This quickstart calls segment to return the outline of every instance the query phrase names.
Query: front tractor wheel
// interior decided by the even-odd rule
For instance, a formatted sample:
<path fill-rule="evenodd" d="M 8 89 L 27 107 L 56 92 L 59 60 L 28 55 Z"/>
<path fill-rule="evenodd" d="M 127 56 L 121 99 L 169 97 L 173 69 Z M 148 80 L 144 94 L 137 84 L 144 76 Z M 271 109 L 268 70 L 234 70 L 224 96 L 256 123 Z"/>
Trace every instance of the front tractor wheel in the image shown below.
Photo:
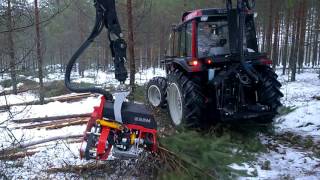
<path fill-rule="evenodd" d="M 168 75 L 167 101 L 168 103 L 169 111 L 172 121 L 175 126 L 184 125 L 188 127 L 197 127 L 201 125 L 202 115 L 203 112 L 205 99 L 201 91 L 201 86 L 197 83 L 192 81 L 185 75 L 181 71 L 177 70 L 176 71 Z"/>
<path fill-rule="evenodd" d="M 167 80 L 163 77 L 155 77 L 149 81 L 146 88 L 146 94 L 147 102 L 152 106 L 156 108 L 161 107 L 161 108 L 165 107 L 166 103 L 166 98 Z"/>

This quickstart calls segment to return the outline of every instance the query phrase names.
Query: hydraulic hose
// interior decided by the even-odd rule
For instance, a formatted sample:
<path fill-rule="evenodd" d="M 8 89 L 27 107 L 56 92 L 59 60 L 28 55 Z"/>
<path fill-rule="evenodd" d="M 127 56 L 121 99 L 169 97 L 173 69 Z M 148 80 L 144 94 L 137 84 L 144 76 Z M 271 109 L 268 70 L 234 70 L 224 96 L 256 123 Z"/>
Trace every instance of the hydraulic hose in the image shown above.
<path fill-rule="evenodd" d="M 94 40 L 101 32 L 102 31 L 104 26 L 103 17 L 103 12 L 97 8 L 96 13 L 96 19 L 95 24 L 92 31 L 90 35 L 87 39 L 73 55 L 69 61 L 67 65 L 65 76 L 65 84 L 68 89 L 73 92 L 80 93 L 88 93 L 86 92 L 92 93 L 96 93 L 101 94 L 108 100 L 113 100 L 113 97 L 111 93 L 103 89 L 94 87 L 90 87 L 86 88 L 82 87 L 77 87 L 73 85 L 72 85 L 70 76 L 71 76 L 72 69 L 75 63 L 79 57 L 89 46 Z"/>

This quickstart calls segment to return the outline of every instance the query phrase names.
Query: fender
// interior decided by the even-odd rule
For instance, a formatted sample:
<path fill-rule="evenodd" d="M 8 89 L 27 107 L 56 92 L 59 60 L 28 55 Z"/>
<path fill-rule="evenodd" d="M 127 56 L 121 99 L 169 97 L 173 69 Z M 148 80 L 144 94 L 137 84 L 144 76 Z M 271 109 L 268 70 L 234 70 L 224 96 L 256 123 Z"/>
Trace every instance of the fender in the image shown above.
<path fill-rule="evenodd" d="M 187 63 L 193 59 L 191 58 L 174 58 L 171 62 L 171 63 L 176 65 L 185 71 L 189 73 L 200 72 L 204 70 L 205 70 L 205 68 L 203 64 L 202 65 L 202 61 L 199 60 L 199 64 L 195 66 L 192 66 Z"/>

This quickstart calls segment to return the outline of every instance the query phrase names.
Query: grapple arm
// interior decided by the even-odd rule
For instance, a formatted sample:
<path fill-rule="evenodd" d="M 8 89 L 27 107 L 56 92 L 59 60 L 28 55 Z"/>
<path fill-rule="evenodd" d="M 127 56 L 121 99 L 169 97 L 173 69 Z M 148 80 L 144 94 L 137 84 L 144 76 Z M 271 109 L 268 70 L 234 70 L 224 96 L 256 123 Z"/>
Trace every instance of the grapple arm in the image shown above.
<path fill-rule="evenodd" d="M 123 83 L 127 80 L 128 74 L 124 64 L 125 64 L 126 60 L 126 50 L 127 46 L 125 41 L 123 38 L 121 27 L 118 20 L 115 4 L 115 0 L 95 0 L 95 6 L 98 12 L 102 14 L 105 27 L 108 29 L 108 36 L 110 43 L 110 47 L 115 67 L 115 77 L 119 82 Z"/>
<path fill-rule="evenodd" d="M 71 84 L 71 77 L 70 79 L 72 69 L 76 61 L 79 57 L 90 45 L 99 34 L 100 34 L 105 26 L 108 30 L 108 35 L 110 43 L 110 47 L 112 55 L 114 61 L 115 73 L 115 78 L 122 84 L 125 82 L 128 76 L 127 69 L 125 68 L 126 54 L 126 43 L 123 37 L 120 25 L 118 21 L 115 5 L 115 0 L 94 0 L 96 11 L 96 19 L 94 27 L 90 35 L 87 39 L 75 53 L 71 58 L 67 65 L 65 77 L 65 84 L 67 88 L 71 91 L 78 93 L 96 93 L 101 94 L 108 100 L 114 100 L 110 92 L 104 90 L 104 89 L 93 87 L 88 88 L 78 87 Z"/>

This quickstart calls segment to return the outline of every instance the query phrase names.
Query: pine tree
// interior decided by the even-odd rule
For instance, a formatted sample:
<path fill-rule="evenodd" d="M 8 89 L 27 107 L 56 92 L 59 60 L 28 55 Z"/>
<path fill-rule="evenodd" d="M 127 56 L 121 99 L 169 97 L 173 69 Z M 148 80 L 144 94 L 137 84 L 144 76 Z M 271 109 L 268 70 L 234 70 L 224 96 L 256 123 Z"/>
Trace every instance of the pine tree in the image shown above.
<path fill-rule="evenodd" d="M 132 9 L 132 2 L 131 0 L 127 0 L 127 10 L 128 28 L 128 47 L 129 53 L 130 71 L 130 85 L 132 89 L 132 94 L 134 93 L 135 85 L 135 77 L 136 69 L 135 71 L 134 46 L 133 22 Z"/>
<path fill-rule="evenodd" d="M 38 0 L 34 0 L 35 12 L 35 21 L 36 39 L 36 50 L 38 65 L 38 75 L 40 88 L 39 91 L 39 96 L 41 104 L 45 103 L 44 102 L 44 93 L 43 76 L 43 59 L 41 51 L 41 47 L 40 26 L 40 18 L 38 4 Z"/>

